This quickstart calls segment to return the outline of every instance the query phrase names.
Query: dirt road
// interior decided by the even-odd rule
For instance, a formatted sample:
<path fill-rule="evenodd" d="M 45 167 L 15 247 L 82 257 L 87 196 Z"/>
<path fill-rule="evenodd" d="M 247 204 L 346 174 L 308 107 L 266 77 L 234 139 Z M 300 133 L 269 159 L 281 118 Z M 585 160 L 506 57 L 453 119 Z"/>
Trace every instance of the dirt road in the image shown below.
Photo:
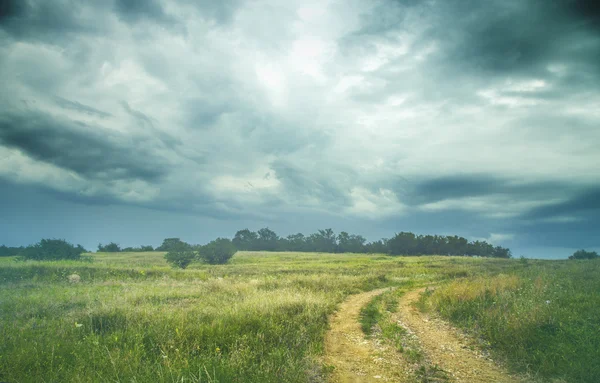
<path fill-rule="evenodd" d="M 407 361 L 404 355 L 391 347 L 365 338 L 359 323 L 359 311 L 375 296 L 387 290 L 381 289 L 350 296 L 330 319 L 330 329 L 325 338 L 325 363 L 334 368 L 329 380 L 334 383 L 410 382 L 414 380 L 414 365 Z M 409 334 L 416 336 L 428 363 L 439 366 L 447 373 L 449 382 L 491 382 L 498 383 L 520 381 L 511 376 L 480 352 L 470 349 L 466 338 L 443 321 L 426 316 L 412 306 L 423 290 L 410 291 L 401 297 L 398 310 L 393 317 L 399 325 L 407 329 Z"/>

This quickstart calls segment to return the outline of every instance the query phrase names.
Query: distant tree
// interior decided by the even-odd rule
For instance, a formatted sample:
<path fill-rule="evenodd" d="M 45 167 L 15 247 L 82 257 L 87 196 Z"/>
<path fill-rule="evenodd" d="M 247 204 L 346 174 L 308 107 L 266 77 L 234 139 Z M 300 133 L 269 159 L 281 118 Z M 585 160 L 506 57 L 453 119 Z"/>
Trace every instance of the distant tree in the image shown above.
<path fill-rule="evenodd" d="M 494 255 L 494 246 L 484 241 L 475 241 L 468 244 L 466 254 L 473 256 L 475 255 L 483 257 L 490 257 Z"/>
<path fill-rule="evenodd" d="M 101 242 L 98 246 L 98 252 L 121 252 L 121 249 L 119 245 L 113 242 L 110 243 L 106 245 L 102 245 Z"/>
<path fill-rule="evenodd" d="M 192 250 L 192 246 L 178 238 L 167 238 L 163 240 L 163 244 L 155 249 L 158 251 L 164 251 L 169 252 L 176 251 L 180 252 L 181 251 L 188 251 Z"/>
<path fill-rule="evenodd" d="M 247 229 L 237 231 L 232 241 L 235 247 L 239 250 L 262 250 L 257 248 L 258 242 L 258 234 Z"/>
<path fill-rule="evenodd" d="M 203 261 L 209 264 L 224 264 L 228 262 L 233 256 L 236 252 L 236 248 L 233 244 L 231 240 L 224 238 L 218 238 L 203 246 L 201 246 L 198 252 L 198 258 Z"/>
<path fill-rule="evenodd" d="M 25 259 L 38 260 L 59 260 L 64 259 L 73 260 L 77 260 L 81 259 L 81 254 L 86 250 L 80 245 L 75 246 L 63 239 L 42 239 L 41 241 L 33 245 L 28 246 L 23 250 L 21 254 Z"/>
<path fill-rule="evenodd" d="M 150 252 L 154 251 L 154 249 L 152 245 L 143 245 L 140 247 L 140 251 L 143 252 Z"/>
<path fill-rule="evenodd" d="M 342 231 L 337 237 L 337 251 L 341 253 L 349 252 L 352 253 L 357 253 L 364 252 L 364 243 L 367 242 L 365 238 L 359 235 L 351 235 L 346 232 Z"/>
<path fill-rule="evenodd" d="M 327 229 L 319 229 L 317 233 L 311 234 L 307 239 L 307 245 L 308 251 L 325 252 L 332 253 L 336 251 L 337 247 L 337 237 L 334 232 L 331 228 Z"/>
<path fill-rule="evenodd" d="M 591 259 L 597 259 L 599 256 L 597 252 L 593 251 L 587 251 L 582 249 L 573 253 L 568 259 L 572 260 Z"/>
<path fill-rule="evenodd" d="M 170 251 L 164 255 L 165 260 L 173 267 L 178 268 L 184 269 L 188 267 L 194 260 L 196 258 L 196 254 L 191 250 L 174 250 Z"/>
<path fill-rule="evenodd" d="M 281 248 L 289 251 L 295 251 L 299 252 L 308 250 L 307 247 L 306 237 L 301 232 L 296 234 L 288 235 L 285 242 L 286 246 Z"/>
<path fill-rule="evenodd" d="M 388 252 L 395 255 L 413 255 L 417 254 L 417 238 L 414 233 L 408 232 L 402 232 L 397 234 L 393 237 L 387 242 Z"/>
<path fill-rule="evenodd" d="M 512 257 L 512 253 L 511 252 L 508 248 L 505 248 L 500 246 L 496 246 L 493 251 L 493 255 L 492 256 L 496 258 L 510 258 Z"/>
<path fill-rule="evenodd" d="M 257 231 L 258 237 L 258 247 L 260 250 L 273 251 L 278 249 L 278 245 L 279 239 L 278 235 L 267 227 L 261 229 Z"/>
<path fill-rule="evenodd" d="M 381 238 L 383 239 L 375 241 L 369 243 L 364 246 L 364 252 L 369 253 L 377 253 L 384 254 L 389 252 L 388 249 L 388 242 L 389 240 L 385 238 Z"/>
<path fill-rule="evenodd" d="M 8 247 L 4 245 L 0 246 L 0 257 L 5 257 L 18 255 L 25 249 L 21 246 L 22 247 Z"/>
<path fill-rule="evenodd" d="M 238 250 L 275 251 L 273 250 L 288 251 L 325 252 L 381 253 L 395 255 L 439 255 L 474 256 L 506 258 L 512 257 L 510 250 L 499 246 L 494 246 L 484 241 L 469 242 L 466 238 L 458 236 L 424 235 L 416 235 L 410 232 L 400 232 L 390 239 L 383 239 L 367 243 L 364 237 L 343 231 L 337 236 L 332 229 L 324 229 L 305 237 L 302 233 L 289 235 L 284 238 L 279 237 L 276 233 L 268 228 L 264 228 L 255 233 L 247 229 L 237 231 L 232 242 Z M 198 250 L 203 247 L 199 245 Z"/>

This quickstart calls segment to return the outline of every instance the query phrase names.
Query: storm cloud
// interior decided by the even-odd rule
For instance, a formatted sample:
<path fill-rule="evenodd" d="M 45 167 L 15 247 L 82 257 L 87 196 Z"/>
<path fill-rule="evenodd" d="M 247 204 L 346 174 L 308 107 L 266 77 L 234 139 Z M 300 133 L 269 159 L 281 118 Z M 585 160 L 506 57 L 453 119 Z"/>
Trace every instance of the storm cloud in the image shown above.
<path fill-rule="evenodd" d="M 27 206 L 33 198 L 67 206 L 79 215 L 93 214 L 109 226 L 114 218 L 99 212 L 119 209 L 154 218 L 156 236 L 192 232 L 186 225 L 193 221 L 207 226 L 192 243 L 234 233 L 236 229 L 266 225 L 283 233 L 316 230 L 318 225 L 359 232 L 375 239 L 406 229 L 422 233 L 457 234 L 519 248 L 600 247 L 595 231 L 599 229 L 600 152 L 600 6 L 593 0 L 424 1 L 410 0 L 280 2 L 275 0 L 248 1 L 124 0 L 77 2 L 62 0 L 0 1 L 0 173 L 3 215 L 15 213 L 14 206 Z M 41 223 L 22 236 L 17 215 L 14 227 L 3 227 L 3 241 L 34 241 L 49 234 Z M 56 209 L 40 208 L 39 213 L 56 216 Z M 123 237 L 121 242 L 136 244 L 136 239 Z M 100 224 L 98 237 L 107 237 Z"/>

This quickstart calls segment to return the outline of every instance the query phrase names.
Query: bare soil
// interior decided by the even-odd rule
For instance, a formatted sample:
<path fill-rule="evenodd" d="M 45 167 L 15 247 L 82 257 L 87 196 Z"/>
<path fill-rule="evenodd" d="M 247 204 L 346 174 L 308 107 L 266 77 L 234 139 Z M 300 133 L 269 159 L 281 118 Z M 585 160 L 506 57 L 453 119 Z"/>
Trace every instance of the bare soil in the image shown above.
<path fill-rule="evenodd" d="M 414 363 L 410 363 L 404 355 L 391 347 L 366 338 L 360 327 L 359 320 L 360 310 L 375 296 L 387 290 L 381 289 L 350 296 L 330 318 L 330 327 L 325 340 L 325 364 L 333 368 L 329 382 L 336 383 L 408 382 L 415 382 Z M 400 300 L 398 310 L 394 317 L 398 324 L 406 329 L 409 335 L 416 338 L 429 365 L 434 365 L 445 371 L 450 382 L 488 382 L 501 383 L 522 381 L 516 377 L 510 375 L 501 367 L 495 363 L 484 353 L 477 349 L 471 339 L 441 320 L 422 313 L 414 307 L 414 303 L 418 300 L 423 289 L 407 292 Z"/>

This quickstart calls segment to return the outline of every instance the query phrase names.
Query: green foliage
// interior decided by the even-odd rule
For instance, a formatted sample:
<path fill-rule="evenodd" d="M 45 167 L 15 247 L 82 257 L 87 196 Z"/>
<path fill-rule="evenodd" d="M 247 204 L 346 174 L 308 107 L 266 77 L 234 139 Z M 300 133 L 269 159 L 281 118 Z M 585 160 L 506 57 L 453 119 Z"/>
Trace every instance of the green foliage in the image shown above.
<path fill-rule="evenodd" d="M 122 251 L 119 245 L 113 242 L 110 242 L 110 243 L 106 245 L 98 244 L 98 252 L 118 252 Z"/>
<path fill-rule="evenodd" d="M 35 260 L 59 260 L 63 259 L 74 260 L 80 260 L 82 252 L 83 253 L 87 251 L 80 245 L 75 246 L 62 239 L 42 239 L 41 241 L 33 245 L 26 247 L 21 253 L 24 259 Z"/>
<path fill-rule="evenodd" d="M 563 261 L 543 262 L 529 260 L 523 268 L 492 278 L 476 278 L 466 281 L 456 281 L 438 289 L 425 300 L 425 306 L 436 310 L 444 317 L 467 330 L 472 331 L 489 343 L 491 348 L 509 361 L 515 369 L 540 377 L 543 381 L 600 382 L 600 333 L 598 329 L 600 314 L 600 261 L 578 262 Z"/>
<path fill-rule="evenodd" d="M 332 253 L 385 253 L 395 255 L 441 255 L 476 256 L 500 258 L 512 258 L 510 249 L 499 246 L 494 246 L 484 241 L 469 242 L 466 238 L 455 236 L 419 235 L 409 232 L 400 232 L 390 239 L 383 239 L 367 243 L 363 236 L 342 232 L 337 236 L 332 229 L 322 229 L 307 236 L 301 233 L 293 234 L 285 238 L 280 237 L 267 227 L 254 232 L 247 229 L 237 231 L 232 242 L 238 250 L 269 251 L 298 251 Z"/>
<path fill-rule="evenodd" d="M 13 256 L 19 255 L 23 250 L 25 248 L 21 247 L 8 247 L 4 245 L 3 245 L 1 246 L 0 247 L 0 257 L 4 257 Z"/>
<path fill-rule="evenodd" d="M 599 255 L 594 251 L 587 251 L 582 249 L 577 251 L 568 258 L 568 259 L 572 260 L 591 259 L 595 259 L 599 257 Z"/>
<path fill-rule="evenodd" d="M 173 267 L 184 269 L 188 267 L 192 263 L 196 257 L 196 255 L 193 251 L 189 250 L 184 250 L 180 251 L 170 251 L 164 255 L 165 260 Z"/>
<path fill-rule="evenodd" d="M 211 264 L 226 264 L 233 256 L 236 252 L 236 249 L 231 240 L 223 238 L 218 238 L 199 248 L 198 255 L 199 258 L 206 263 Z"/>
<path fill-rule="evenodd" d="M 365 306 L 360 310 L 359 319 L 363 332 L 368 336 L 372 334 L 374 327 L 380 320 L 383 314 L 382 310 L 380 308 L 382 300 L 382 296 L 380 295 L 375 297 Z"/>
<path fill-rule="evenodd" d="M 192 246 L 178 238 L 167 238 L 163 240 L 163 244 L 155 249 L 158 251 L 164 251 L 169 252 L 176 251 L 174 252 L 188 251 L 192 249 Z"/>

